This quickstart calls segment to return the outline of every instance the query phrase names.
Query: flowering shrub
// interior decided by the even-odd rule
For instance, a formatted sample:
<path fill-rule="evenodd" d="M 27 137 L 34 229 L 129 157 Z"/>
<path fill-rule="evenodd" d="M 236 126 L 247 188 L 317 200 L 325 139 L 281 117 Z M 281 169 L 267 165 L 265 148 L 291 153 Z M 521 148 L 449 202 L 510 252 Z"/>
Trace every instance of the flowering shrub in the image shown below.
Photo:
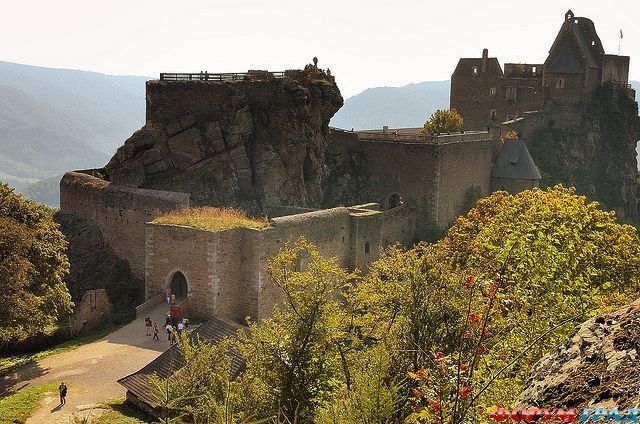
<path fill-rule="evenodd" d="M 474 394 L 474 373 L 478 371 L 478 365 L 482 357 L 487 351 L 486 345 L 492 341 L 487 327 L 491 310 L 498 294 L 498 283 L 477 282 L 471 274 L 464 279 L 464 287 L 467 291 L 467 315 L 457 332 L 462 335 L 451 354 L 446 355 L 441 350 L 432 354 L 430 363 L 414 372 L 409 372 L 408 376 L 412 384 L 412 394 L 410 398 L 411 419 L 417 422 L 432 423 L 453 423 L 462 422 L 467 415 L 475 414 L 473 407 L 476 400 Z M 475 301 L 481 305 L 481 311 L 472 310 Z M 476 378 L 476 383 L 482 382 L 482 378 Z M 475 298 L 480 294 L 480 299 Z"/>

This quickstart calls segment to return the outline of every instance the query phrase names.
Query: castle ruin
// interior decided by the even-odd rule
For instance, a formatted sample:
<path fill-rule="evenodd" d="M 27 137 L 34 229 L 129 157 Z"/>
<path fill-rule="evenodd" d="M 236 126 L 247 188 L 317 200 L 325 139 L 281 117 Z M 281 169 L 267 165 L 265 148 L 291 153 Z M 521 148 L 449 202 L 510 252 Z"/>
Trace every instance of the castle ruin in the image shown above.
<path fill-rule="evenodd" d="M 129 264 L 133 275 L 145 281 L 145 305 L 141 310 L 164 301 L 167 290 L 187 299 L 190 312 L 205 317 L 217 316 L 242 323 L 248 315 L 255 319 L 268 315 L 278 296 L 266 277 L 266 262 L 285 244 L 303 235 L 317 246 L 322 254 L 337 258 L 340 265 L 350 269 L 363 269 L 387 246 L 397 242 L 408 246 L 450 224 L 475 198 L 489 194 L 496 144 L 487 131 L 473 131 L 455 134 L 423 135 L 413 130 L 355 132 L 329 128 L 329 120 L 343 103 L 334 77 L 314 68 L 277 73 L 253 70 L 243 74 L 208 74 L 205 80 L 198 74 L 162 74 L 160 79 L 147 82 L 147 124 L 132 135 L 103 169 L 68 172 L 61 181 L 61 212 L 73 214 L 98 226 L 106 243 Z M 269 228 L 213 231 L 152 223 L 154 218 L 169 210 L 203 205 L 235 207 L 271 218 Z"/>

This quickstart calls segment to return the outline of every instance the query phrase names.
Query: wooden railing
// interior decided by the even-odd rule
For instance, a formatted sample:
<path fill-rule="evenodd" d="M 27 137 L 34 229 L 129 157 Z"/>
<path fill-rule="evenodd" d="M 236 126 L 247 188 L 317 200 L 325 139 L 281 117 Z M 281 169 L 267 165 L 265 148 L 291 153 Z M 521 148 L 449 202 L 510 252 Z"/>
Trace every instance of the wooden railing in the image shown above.
<path fill-rule="evenodd" d="M 281 78 L 285 77 L 285 72 L 253 71 L 241 73 L 209 73 L 205 72 L 195 73 L 160 73 L 160 80 L 175 81 L 231 81 L 238 80 L 261 79 Z"/>

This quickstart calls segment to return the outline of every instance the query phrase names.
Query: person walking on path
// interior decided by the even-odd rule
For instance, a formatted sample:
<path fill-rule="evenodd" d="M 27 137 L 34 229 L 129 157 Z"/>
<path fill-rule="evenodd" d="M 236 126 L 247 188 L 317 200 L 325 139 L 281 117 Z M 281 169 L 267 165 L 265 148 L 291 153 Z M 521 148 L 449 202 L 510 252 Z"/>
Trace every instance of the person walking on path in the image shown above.
<path fill-rule="evenodd" d="M 159 332 L 158 323 L 156 322 L 154 323 L 153 334 L 153 340 L 158 340 L 159 342 Z"/>
<path fill-rule="evenodd" d="M 60 398 L 60 405 L 64 405 L 66 402 L 67 387 L 64 382 L 61 382 L 61 383 L 58 389 L 59 390 Z"/>
<path fill-rule="evenodd" d="M 182 333 L 184 329 L 184 325 L 182 321 L 180 321 L 177 326 L 177 334 L 179 338 L 182 336 Z"/>
<path fill-rule="evenodd" d="M 170 323 L 165 326 L 168 337 L 168 341 L 171 341 L 171 338 L 173 330 L 173 327 Z"/>
<path fill-rule="evenodd" d="M 151 336 L 152 334 L 152 322 L 150 317 L 146 317 L 145 319 L 146 335 L 147 336 Z"/>

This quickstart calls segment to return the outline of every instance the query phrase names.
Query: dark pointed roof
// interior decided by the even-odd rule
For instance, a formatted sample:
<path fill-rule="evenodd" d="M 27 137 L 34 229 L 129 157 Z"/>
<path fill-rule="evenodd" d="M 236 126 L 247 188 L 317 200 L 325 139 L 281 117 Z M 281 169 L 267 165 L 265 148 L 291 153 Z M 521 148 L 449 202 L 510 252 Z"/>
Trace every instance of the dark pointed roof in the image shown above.
<path fill-rule="evenodd" d="M 138 399 L 154 409 L 159 405 L 149 384 L 150 375 L 154 374 L 161 378 L 167 378 L 184 366 L 184 360 L 177 345 L 174 345 L 154 360 L 138 371 L 116 381 L 123 386 Z M 236 337 L 239 325 L 214 318 L 202 324 L 193 331 L 190 336 L 194 340 L 196 336 L 201 340 L 207 341 L 211 343 L 216 343 L 221 341 L 225 338 L 232 338 Z M 234 352 L 230 352 L 232 361 L 231 366 L 231 374 L 234 378 L 241 372 L 244 367 L 244 360 L 240 355 Z"/>
<path fill-rule="evenodd" d="M 494 164 L 492 171 L 492 178 L 518 179 L 521 180 L 540 180 L 541 176 L 523 140 L 506 140 Z"/>
<path fill-rule="evenodd" d="M 570 9 L 565 16 L 565 20 L 555 40 L 550 49 L 548 58 L 545 62 L 545 71 L 555 73 L 576 73 L 585 72 L 585 65 L 591 68 L 601 68 L 602 55 L 605 53 L 600 39 L 595 29 L 595 25 L 590 19 L 582 17 L 574 17 Z"/>

